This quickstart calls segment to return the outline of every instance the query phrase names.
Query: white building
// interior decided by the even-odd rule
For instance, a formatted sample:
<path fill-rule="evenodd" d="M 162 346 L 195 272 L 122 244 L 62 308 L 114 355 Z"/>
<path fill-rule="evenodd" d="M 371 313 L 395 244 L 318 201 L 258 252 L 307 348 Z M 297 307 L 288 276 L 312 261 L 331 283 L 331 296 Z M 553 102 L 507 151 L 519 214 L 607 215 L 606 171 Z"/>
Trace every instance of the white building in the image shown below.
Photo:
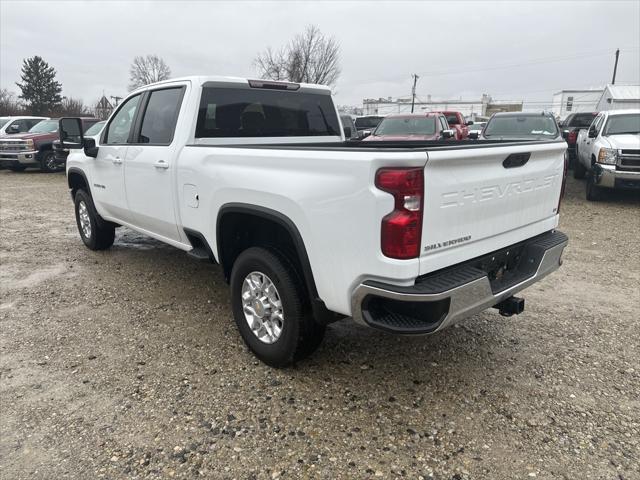
<path fill-rule="evenodd" d="M 477 117 L 487 117 L 497 112 L 506 111 L 522 111 L 522 102 L 504 101 L 495 101 L 488 95 L 483 95 L 481 99 L 477 100 L 432 100 L 430 94 L 425 101 L 417 99 L 414 106 L 414 113 L 437 111 L 460 111 L 465 117 L 473 119 Z M 371 99 L 363 99 L 363 105 L 364 115 L 385 115 L 411 112 L 411 98 L 402 98 L 392 99 L 392 96 L 387 98 Z"/>
<path fill-rule="evenodd" d="M 640 109 L 640 85 L 612 85 L 608 84 L 605 88 L 597 104 L 597 111 L 620 109 Z"/>
<path fill-rule="evenodd" d="M 603 93 L 603 89 L 585 89 L 583 90 L 563 90 L 554 94 L 551 111 L 562 119 L 566 118 L 569 114 L 579 112 L 591 112 L 598 111 L 597 105 Z"/>

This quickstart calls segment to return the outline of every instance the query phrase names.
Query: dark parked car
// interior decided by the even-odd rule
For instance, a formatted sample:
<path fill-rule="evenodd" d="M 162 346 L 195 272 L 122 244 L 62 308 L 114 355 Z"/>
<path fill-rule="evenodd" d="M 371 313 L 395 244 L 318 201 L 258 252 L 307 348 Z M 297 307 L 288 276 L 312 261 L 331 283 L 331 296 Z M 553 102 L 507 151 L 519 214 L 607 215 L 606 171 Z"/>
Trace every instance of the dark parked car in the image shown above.
<path fill-rule="evenodd" d="M 60 145 L 60 141 L 56 139 L 53 143 L 54 159 L 55 163 L 58 168 L 62 168 L 65 166 L 67 157 L 69 153 L 69 149 L 63 149 Z M 106 123 L 106 121 L 100 121 L 88 127 L 83 133 L 85 137 L 97 136 L 99 134 Z"/>
<path fill-rule="evenodd" d="M 363 140 L 364 142 L 379 141 L 417 141 L 440 140 L 454 138 L 455 132 L 449 128 L 446 118 L 442 113 L 429 113 L 389 115 L 384 118 L 372 133 Z"/>
<path fill-rule="evenodd" d="M 340 119 L 342 123 L 345 135 L 345 140 L 357 140 L 360 138 L 354 121 L 351 115 L 340 115 Z"/>
<path fill-rule="evenodd" d="M 569 156 L 569 166 L 572 168 L 577 158 L 577 140 L 580 130 L 584 129 L 588 129 L 598 112 L 583 112 L 570 114 L 560 125 L 562 131 L 562 135 L 565 139 L 568 145 L 567 151 Z"/>
<path fill-rule="evenodd" d="M 361 138 L 367 135 L 377 127 L 380 122 L 384 117 L 382 116 L 363 116 L 355 119 L 355 124 L 360 138 Z"/>
<path fill-rule="evenodd" d="M 501 112 L 493 115 L 486 124 L 480 135 L 479 139 L 504 140 L 543 140 L 562 139 L 561 135 L 555 119 L 551 113 L 543 112 L 539 113 L 531 112 Z"/>

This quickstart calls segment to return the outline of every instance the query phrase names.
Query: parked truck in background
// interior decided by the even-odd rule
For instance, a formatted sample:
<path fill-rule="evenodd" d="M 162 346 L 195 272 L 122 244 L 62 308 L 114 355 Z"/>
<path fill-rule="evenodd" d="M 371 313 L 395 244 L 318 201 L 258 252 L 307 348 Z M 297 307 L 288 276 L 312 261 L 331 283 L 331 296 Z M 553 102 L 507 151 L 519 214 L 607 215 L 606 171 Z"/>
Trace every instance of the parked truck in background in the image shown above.
<path fill-rule="evenodd" d="M 581 178 L 587 175 L 586 192 L 587 200 L 596 201 L 601 199 L 607 189 L 623 189 L 640 191 L 640 110 L 613 110 L 600 112 L 587 130 L 580 130 L 577 141 L 577 150 L 578 160 L 574 167 L 574 175 Z"/>
<path fill-rule="evenodd" d="M 467 139 L 469 134 L 469 130 L 468 126 L 474 122 L 467 122 L 461 112 L 453 111 L 439 111 L 438 113 L 442 113 L 446 117 L 448 124 L 451 129 L 455 131 L 455 140 L 462 140 Z"/>
<path fill-rule="evenodd" d="M 53 172 L 58 171 L 59 167 L 55 160 L 55 154 L 53 150 L 53 143 L 58 137 L 58 119 L 47 119 L 39 122 L 27 132 L 0 138 L 0 166 L 15 171 L 20 171 L 34 167 L 44 172 Z M 82 118 L 83 131 L 100 120 L 95 118 Z"/>
<path fill-rule="evenodd" d="M 48 117 L 26 116 L 7 116 L 5 117 L 0 117 L 0 137 L 8 136 L 26 132 L 43 120 L 49 119 Z"/>
<path fill-rule="evenodd" d="M 521 312 L 525 302 L 513 295 L 557 269 L 568 237 L 556 230 L 564 182 L 566 145 L 564 141 L 392 142 L 346 142 L 329 89 L 323 86 L 221 77 L 189 77 L 152 84 L 132 92 L 113 113 L 99 136 L 84 138 L 79 119 L 62 119 L 60 131 L 61 146 L 72 150 L 67 159 L 67 177 L 81 239 L 90 250 L 108 249 L 113 243 L 115 229 L 123 225 L 185 251 L 193 257 L 217 262 L 230 285 L 232 312 L 241 335 L 254 354 L 269 365 L 282 367 L 311 354 L 320 344 L 327 324 L 345 317 L 377 329 L 402 334 L 425 334 L 438 331 L 482 310 L 495 306 L 505 315 Z"/>
<path fill-rule="evenodd" d="M 584 178 L 584 174 L 580 175 L 580 166 L 576 171 L 575 166 L 577 162 L 576 149 L 576 145 L 579 132 L 584 129 L 588 129 L 598 112 L 581 112 L 579 113 L 573 113 L 567 116 L 564 121 L 561 122 L 559 126 L 561 129 L 563 138 L 566 140 L 568 147 L 567 151 L 569 160 L 569 168 L 573 169 L 575 178 Z"/>

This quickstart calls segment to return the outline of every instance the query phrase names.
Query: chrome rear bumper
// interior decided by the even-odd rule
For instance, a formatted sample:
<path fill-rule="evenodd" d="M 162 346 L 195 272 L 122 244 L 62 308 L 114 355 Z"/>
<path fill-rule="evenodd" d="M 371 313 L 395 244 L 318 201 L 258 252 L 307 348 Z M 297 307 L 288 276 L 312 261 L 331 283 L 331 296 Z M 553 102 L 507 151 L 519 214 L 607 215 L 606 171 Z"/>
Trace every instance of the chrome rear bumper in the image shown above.
<path fill-rule="evenodd" d="M 488 272 L 483 272 L 477 266 L 478 259 L 467 261 L 451 270 L 435 274 L 431 279 L 427 278 L 423 284 L 430 283 L 428 290 L 417 284 L 413 287 L 397 287 L 376 282 L 362 282 L 352 293 L 352 317 L 359 323 L 395 333 L 410 334 L 423 334 L 436 332 L 461 320 L 495 305 L 543 278 L 561 266 L 561 255 L 568 242 L 568 238 L 563 233 L 554 231 L 519 245 L 524 257 L 521 261 L 526 263 L 523 273 L 516 283 L 501 290 L 490 280 Z M 372 299 L 386 299 L 392 301 L 386 306 L 376 312 L 371 312 L 366 303 Z M 408 318 L 406 313 L 408 309 L 425 320 L 421 322 L 420 318 Z M 402 313 L 394 312 L 394 306 L 401 306 Z M 384 311 L 384 321 L 380 320 L 380 311 Z M 446 288 L 447 284 L 456 285 L 451 288 Z M 537 250 L 535 255 L 529 254 Z M 532 262 L 537 262 L 537 267 Z M 437 291 L 439 286 L 442 291 Z"/>

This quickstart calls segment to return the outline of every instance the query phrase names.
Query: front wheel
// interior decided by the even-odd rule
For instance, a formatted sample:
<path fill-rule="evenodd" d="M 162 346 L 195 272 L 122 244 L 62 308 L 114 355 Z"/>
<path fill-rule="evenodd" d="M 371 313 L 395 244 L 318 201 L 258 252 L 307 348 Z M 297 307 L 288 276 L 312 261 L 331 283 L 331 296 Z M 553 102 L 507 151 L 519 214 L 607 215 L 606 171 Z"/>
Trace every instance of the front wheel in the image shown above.
<path fill-rule="evenodd" d="M 91 197 L 88 193 L 80 189 L 75 193 L 75 215 L 79 232 L 84 244 L 91 250 L 104 250 L 110 248 L 114 242 L 115 234 L 115 226 L 101 218 L 96 210 Z"/>
<path fill-rule="evenodd" d="M 573 175 L 575 179 L 584 179 L 587 171 L 586 169 L 579 160 L 574 161 Z"/>
<path fill-rule="evenodd" d="M 595 184 L 594 175 L 592 171 L 588 176 L 586 184 L 586 199 L 589 201 L 598 201 L 602 200 L 603 194 L 603 189 Z"/>
<path fill-rule="evenodd" d="M 311 354 L 319 345 L 325 333 L 325 327 L 316 323 L 306 307 L 307 299 L 299 277 L 293 265 L 284 255 L 275 250 L 259 247 L 251 247 L 241 253 L 234 263 L 230 280 L 232 309 L 237 326 L 246 344 L 257 357 L 265 363 L 274 367 L 284 367 Z"/>
<path fill-rule="evenodd" d="M 58 172 L 60 169 L 56 162 L 55 157 L 55 153 L 52 151 L 45 151 L 42 156 L 40 163 L 41 167 L 41 171 L 48 173 Z"/>

